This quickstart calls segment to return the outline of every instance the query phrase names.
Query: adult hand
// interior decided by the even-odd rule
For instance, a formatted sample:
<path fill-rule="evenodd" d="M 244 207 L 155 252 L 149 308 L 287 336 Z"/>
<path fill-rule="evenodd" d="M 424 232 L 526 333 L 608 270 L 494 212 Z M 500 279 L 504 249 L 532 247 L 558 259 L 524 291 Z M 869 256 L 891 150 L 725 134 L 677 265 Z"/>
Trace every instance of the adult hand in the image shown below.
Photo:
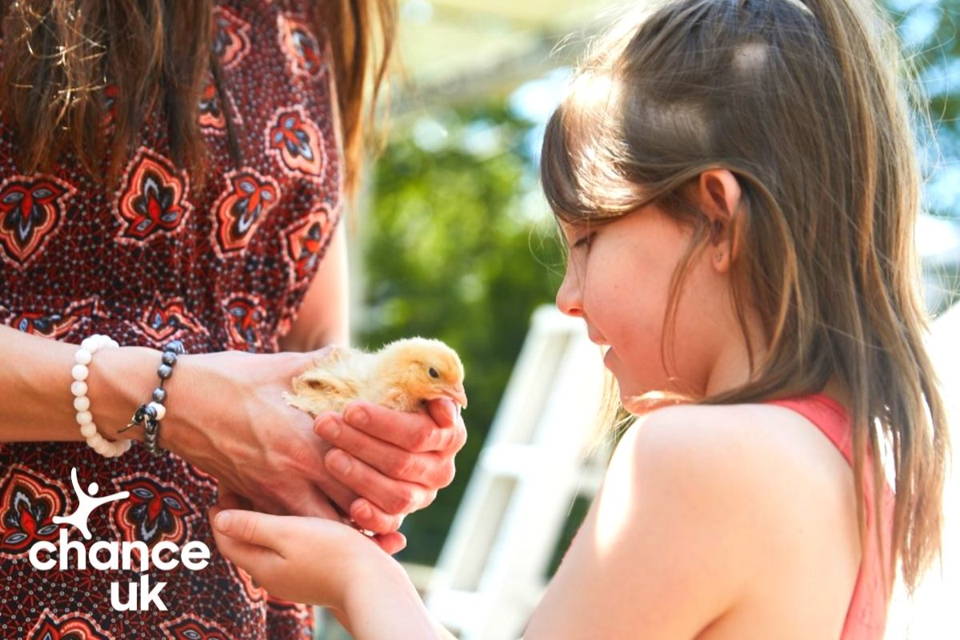
<path fill-rule="evenodd" d="M 309 366 L 322 352 L 258 354 L 234 351 L 181 356 L 167 387 L 169 392 L 168 409 L 161 431 L 160 445 L 174 452 L 219 481 L 222 493 L 234 493 L 249 500 L 251 508 L 268 513 L 316 516 L 342 521 L 357 494 L 330 474 L 322 460 L 331 445 L 314 435 L 310 415 L 285 404 L 280 391 L 290 390 L 290 380 Z M 375 539 L 390 554 L 406 545 L 402 534 L 392 533 Z"/>
<path fill-rule="evenodd" d="M 445 399 L 432 402 L 428 414 L 402 413 L 364 402 L 346 411 L 354 428 L 361 425 L 366 414 L 369 432 L 386 446 L 359 446 L 374 441 L 356 438 L 344 429 L 340 446 L 354 455 L 349 470 L 337 470 L 331 443 L 314 435 L 311 416 L 286 404 L 280 391 L 290 391 L 290 380 L 311 365 L 325 350 L 303 353 L 254 354 L 232 351 L 181 356 L 168 387 L 170 400 L 159 443 L 219 480 L 224 490 L 249 498 L 252 508 L 268 513 L 326 517 L 344 521 L 352 519 L 358 527 L 375 532 L 375 540 L 387 553 L 395 553 L 406 545 L 405 537 L 397 531 L 404 515 L 429 505 L 439 489 L 449 484 L 454 474 L 453 457 L 466 440 L 466 431 L 454 405 Z M 328 451 L 330 466 L 324 463 Z"/>
<path fill-rule="evenodd" d="M 334 446 L 325 455 L 326 467 L 334 478 L 360 496 L 349 506 L 348 514 L 362 527 L 380 534 L 388 534 L 398 529 L 404 516 L 432 504 L 438 490 L 449 485 L 455 476 L 454 457 L 466 442 L 467 432 L 456 405 L 447 398 L 430 401 L 426 412 L 414 413 L 391 410 L 375 404 L 357 401 L 350 404 L 342 414 L 332 412 L 319 415 L 315 422 L 316 433 Z"/>

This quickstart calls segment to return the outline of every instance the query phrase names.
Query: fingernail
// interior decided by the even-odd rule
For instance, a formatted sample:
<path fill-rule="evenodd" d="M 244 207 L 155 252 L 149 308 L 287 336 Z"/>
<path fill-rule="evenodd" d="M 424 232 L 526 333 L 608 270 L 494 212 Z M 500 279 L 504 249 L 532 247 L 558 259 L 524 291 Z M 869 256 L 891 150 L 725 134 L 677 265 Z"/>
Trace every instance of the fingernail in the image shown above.
<path fill-rule="evenodd" d="M 368 505 L 364 503 L 357 509 L 357 515 L 361 518 L 365 519 L 369 519 L 373 516 L 371 508 Z"/>
<path fill-rule="evenodd" d="M 336 439 L 341 434 L 341 428 L 337 420 L 332 416 L 327 415 L 319 418 L 316 424 L 316 431 L 322 436 L 329 439 Z"/>
<path fill-rule="evenodd" d="M 350 470 L 351 462 L 347 454 L 343 452 L 337 452 L 332 454 L 328 462 L 334 470 L 344 474 Z"/>
<path fill-rule="evenodd" d="M 345 415 L 346 419 L 352 424 L 358 427 L 366 426 L 369 420 L 369 416 L 366 410 L 358 407 L 350 407 Z"/>
<path fill-rule="evenodd" d="M 224 511 L 217 514 L 214 523 L 217 529 L 224 533 L 229 533 L 229 526 L 231 519 L 230 512 Z"/>

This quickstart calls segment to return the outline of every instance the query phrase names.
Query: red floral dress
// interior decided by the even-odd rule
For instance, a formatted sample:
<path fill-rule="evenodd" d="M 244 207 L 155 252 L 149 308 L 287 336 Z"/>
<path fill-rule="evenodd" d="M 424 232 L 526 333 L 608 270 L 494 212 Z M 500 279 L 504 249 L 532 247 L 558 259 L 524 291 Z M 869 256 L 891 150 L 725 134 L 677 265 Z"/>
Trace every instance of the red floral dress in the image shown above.
<path fill-rule="evenodd" d="M 325 41 L 308 27 L 305 1 L 299 12 L 264 0 L 228 0 L 215 6 L 215 49 L 222 62 L 225 94 L 232 106 L 243 161 L 237 166 L 228 152 L 225 111 L 212 84 L 204 94 L 199 117 L 215 170 L 204 189 L 194 187 L 186 173 L 172 162 L 164 128 L 152 113 L 115 193 L 90 178 L 69 158 L 49 173 L 27 175 L 16 165 L 15 136 L 0 124 L 0 321 L 23 331 L 77 344 L 91 333 L 106 333 L 123 345 L 158 347 L 174 338 L 182 340 L 189 354 L 233 349 L 272 353 L 291 325 L 339 217 L 342 179 L 332 69 Z M 313 620 L 309 607 L 272 598 L 245 573 L 218 554 L 205 513 L 216 502 L 217 480 L 170 453 L 155 459 L 137 444 L 118 459 L 104 459 L 83 443 L 48 442 L 0 444 L 0 639 L 286 639 L 310 637 Z M 137 569 L 99 570 L 69 568 L 41 571 L 30 564 L 29 549 L 37 541 L 57 542 L 60 527 L 51 518 L 71 514 L 79 504 L 69 476 L 76 466 L 82 488 L 96 481 L 101 497 L 127 490 L 130 497 L 102 505 L 89 518 L 92 540 L 183 544 L 201 540 L 211 551 L 210 565 L 202 570 L 148 570 L 153 584 L 167 582 L 160 595 L 168 610 L 118 611 L 111 605 L 111 583 L 120 582 L 124 602 L 128 583 L 139 580 Z M 84 541 L 77 529 L 67 525 L 70 540 Z M 116 88 L 107 87 L 105 100 L 116 98 Z"/>

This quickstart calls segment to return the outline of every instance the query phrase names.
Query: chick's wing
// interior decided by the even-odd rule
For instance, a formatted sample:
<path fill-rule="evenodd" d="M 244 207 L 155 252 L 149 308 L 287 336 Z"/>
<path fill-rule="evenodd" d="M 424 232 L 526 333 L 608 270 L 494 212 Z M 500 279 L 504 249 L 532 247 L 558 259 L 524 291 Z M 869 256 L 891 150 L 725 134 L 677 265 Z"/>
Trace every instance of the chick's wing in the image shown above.
<path fill-rule="evenodd" d="M 292 394 L 284 392 L 283 397 L 287 404 L 307 412 L 314 416 L 326 411 L 341 411 L 349 401 L 360 397 L 364 385 L 363 364 L 367 355 L 359 351 L 342 347 L 337 347 L 321 358 L 313 360 L 315 364 L 291 380 Z"/>

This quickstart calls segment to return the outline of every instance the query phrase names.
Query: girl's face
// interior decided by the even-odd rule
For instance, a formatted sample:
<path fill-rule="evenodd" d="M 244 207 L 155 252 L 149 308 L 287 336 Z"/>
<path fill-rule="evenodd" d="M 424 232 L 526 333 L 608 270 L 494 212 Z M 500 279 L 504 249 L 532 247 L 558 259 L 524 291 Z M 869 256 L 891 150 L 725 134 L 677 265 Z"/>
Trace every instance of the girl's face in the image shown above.
<path fill-rule="evenodd" d="M 691 239 L 691 233 L 652 204 L 601 226 L 560 223 L 569 251 L 565 275 L 556 297 L 557 307 L 566 314 L 584 318 L 591 341 L 610 346 L 604 357 L 605 366 L 618 378 L 623 404 L 629 408 L 630 398 L 652 391 L 670 391 L 703 396 L 731 383 L 732 378 L 742 374 L 743 363 L 735 345 L 743 343 L 730 299 L 727 274 L 729 259 L 723 255 L 725 243 L 707 248 L 694 258 L 680 292 L 676 315 L 675 360 L 667 341 L 665 355 L 670 365 L 670 375 L 660 353 L 671 277 Z"/>

